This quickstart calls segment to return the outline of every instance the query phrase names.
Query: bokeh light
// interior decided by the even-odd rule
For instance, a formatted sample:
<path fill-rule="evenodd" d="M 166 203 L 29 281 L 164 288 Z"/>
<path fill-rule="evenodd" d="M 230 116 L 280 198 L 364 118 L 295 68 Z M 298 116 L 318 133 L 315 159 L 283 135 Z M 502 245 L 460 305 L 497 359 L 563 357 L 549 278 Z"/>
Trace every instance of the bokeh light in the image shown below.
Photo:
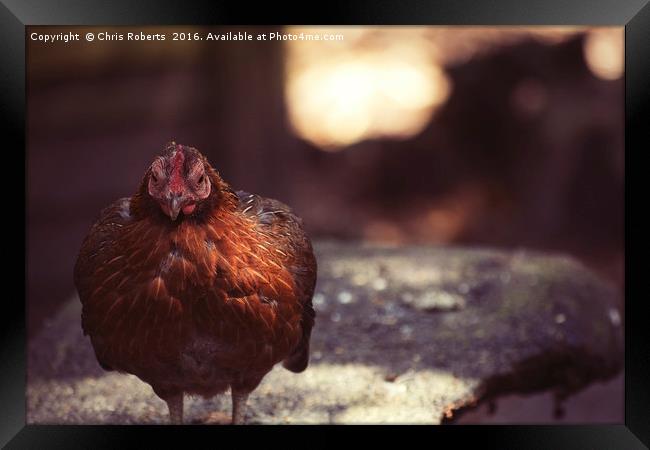
<path fill-rule="evenodd" d="M 584 49 L 585 59 L 588 66 L 594 75 L 606 80 L 614 80 L 623 76 L 624 70 L 624 29 L 620 28 L 604 28 L 592 30 L 586 37 Z"/>
<path fill-rule="evenodd" d="M 426 28 L 411 28 L 383 30 L 370 28 L 359 29 L 341 28 L 337 29 L 291 28 L 289 33 L 340 33 L 344 35 L 343 41 L 313 42 L 293 41 L 287 43 L 288 50 L 286 95 L 291 123 L 300 136 L 326 150 L 337 150 L 364 139 L 384 137 L 389 138 L 406 138 L 418 133 L 426 126 L 437 106 L 443 104 L 450 92 L 450 84 L 435 57 L 435 47 L 426 37 Z"/>

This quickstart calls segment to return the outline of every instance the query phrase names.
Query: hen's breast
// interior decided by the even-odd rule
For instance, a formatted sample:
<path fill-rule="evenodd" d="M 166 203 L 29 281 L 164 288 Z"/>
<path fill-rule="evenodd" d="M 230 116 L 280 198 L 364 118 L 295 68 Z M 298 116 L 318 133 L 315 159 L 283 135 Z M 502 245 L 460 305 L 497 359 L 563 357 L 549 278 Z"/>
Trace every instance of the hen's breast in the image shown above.
<path fill-rule="evenodd" d="M 108 366 L 135 374 L 146 380 L 164 378 L 170 382 L 188 384 L 214 383 L 227 379 L 242 370 L 267 370 L 288 355 L 300 338 L 302 305 L 296 300 L 294 280 L 280 252 L 274 252 L 270 236 L 259 236 L 252 227 L 246 227 L 246 223 L 229 226 L 218 221 L 199 226 L 187 221 L 174 228 L 146 221 L 123 224 L 115 241 L 116 251 L 98 265 L 92 275 L 91 289 L 82 293 L 84 328 L 91 338 L 100 362 Z"/>

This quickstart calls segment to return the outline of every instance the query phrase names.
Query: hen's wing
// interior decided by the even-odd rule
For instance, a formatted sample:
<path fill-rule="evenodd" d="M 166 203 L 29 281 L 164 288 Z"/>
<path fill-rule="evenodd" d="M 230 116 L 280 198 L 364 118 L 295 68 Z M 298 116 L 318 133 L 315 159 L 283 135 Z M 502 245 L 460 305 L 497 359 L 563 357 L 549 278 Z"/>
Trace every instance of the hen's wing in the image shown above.
<path fill-rule="evenodd" d="M 93 277 L 100 268 L 117 255 L 119 248 L 116 244 L 123 226 L 132 221 L 129 210 L 130 198 L 122 198 L 102 210 L 98 219 L 94 224 L 82 244 L 81 249 L 74 268 L 74 283 L 78 291 L 82 305 L 86 304 L 94 288 Z M 82 327 L 85 334 L 89 334 L 88 323 L 82 310 Z"/>
<path fill-rule="evenodd" d="M 276 238 L 277 244 L 282 248 L 287 249 L 289 254 L 294 255 L 288 262 L 287 268 L 292 274 L 296 288 L 298 300 L 303 308 L 301 320 L 302 337 L 299 343 L 282 365 L 293 372 L 301 372 L 307 368 L 309 357 L 309 349 L 310 337 L 315 318 L 315 312 L 312 305 L 312 297 L 315 289 L 317 267 L 311 244 L 304 231 L 302 221 L 288 206 L 277 200 L 265 198 L 242 191 L 235 192 L 239 199 L 239 210 L 244 214 L 255 217 L 263 231 Z"/>

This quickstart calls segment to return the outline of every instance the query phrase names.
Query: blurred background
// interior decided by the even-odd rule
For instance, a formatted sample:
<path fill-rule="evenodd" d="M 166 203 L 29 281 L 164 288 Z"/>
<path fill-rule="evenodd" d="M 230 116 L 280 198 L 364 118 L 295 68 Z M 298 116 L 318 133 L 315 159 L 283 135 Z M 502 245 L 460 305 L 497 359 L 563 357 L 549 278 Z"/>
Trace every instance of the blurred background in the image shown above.
<path fill-rule="evenodd" d="M 395 245 L 407 243 L 456 244 L 513 248 L 524 247 L 571 254 L 623 289 L 624 277 L 623 231 L 624 165 L 623 28 L 492 27 L 232 28 L 145 27 L 135 28 L 29 27 L 28 33 L 81 32 L 81 42 L 49 44 L 27 40 L 27 86 L 28 330 L 32 336 L 52 312 L 73 293 L 72 268 L 82 240 L 101 208 L 118 198 L 133 194 L 153 157 L 169 139 L 199 148 L 233 187 L 280 199 L 301 214 L 312 238 L 357 240 Z M 329 41 L 171 41 L 172 32 L 328 34 Z M 86 31 L 166 33 L 166 41 L 84 41 Z"/>

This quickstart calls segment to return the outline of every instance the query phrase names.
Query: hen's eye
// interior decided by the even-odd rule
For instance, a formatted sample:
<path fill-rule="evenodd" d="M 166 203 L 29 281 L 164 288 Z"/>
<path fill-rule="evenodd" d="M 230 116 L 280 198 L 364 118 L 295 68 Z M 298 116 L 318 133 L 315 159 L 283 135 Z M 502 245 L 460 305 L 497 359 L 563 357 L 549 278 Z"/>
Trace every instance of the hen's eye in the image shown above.
<path fill-rule="evenodd" d="M 203 174 L 198 180 L 198 184 L 203 184 L 203 183 L 205 180 L 205 178 Z"/>
<path fill-rule="evenodd" d="M 154 183 L 158 181 L 158 179 L 154 172 L 151 173 L 151 178 Z"/>

